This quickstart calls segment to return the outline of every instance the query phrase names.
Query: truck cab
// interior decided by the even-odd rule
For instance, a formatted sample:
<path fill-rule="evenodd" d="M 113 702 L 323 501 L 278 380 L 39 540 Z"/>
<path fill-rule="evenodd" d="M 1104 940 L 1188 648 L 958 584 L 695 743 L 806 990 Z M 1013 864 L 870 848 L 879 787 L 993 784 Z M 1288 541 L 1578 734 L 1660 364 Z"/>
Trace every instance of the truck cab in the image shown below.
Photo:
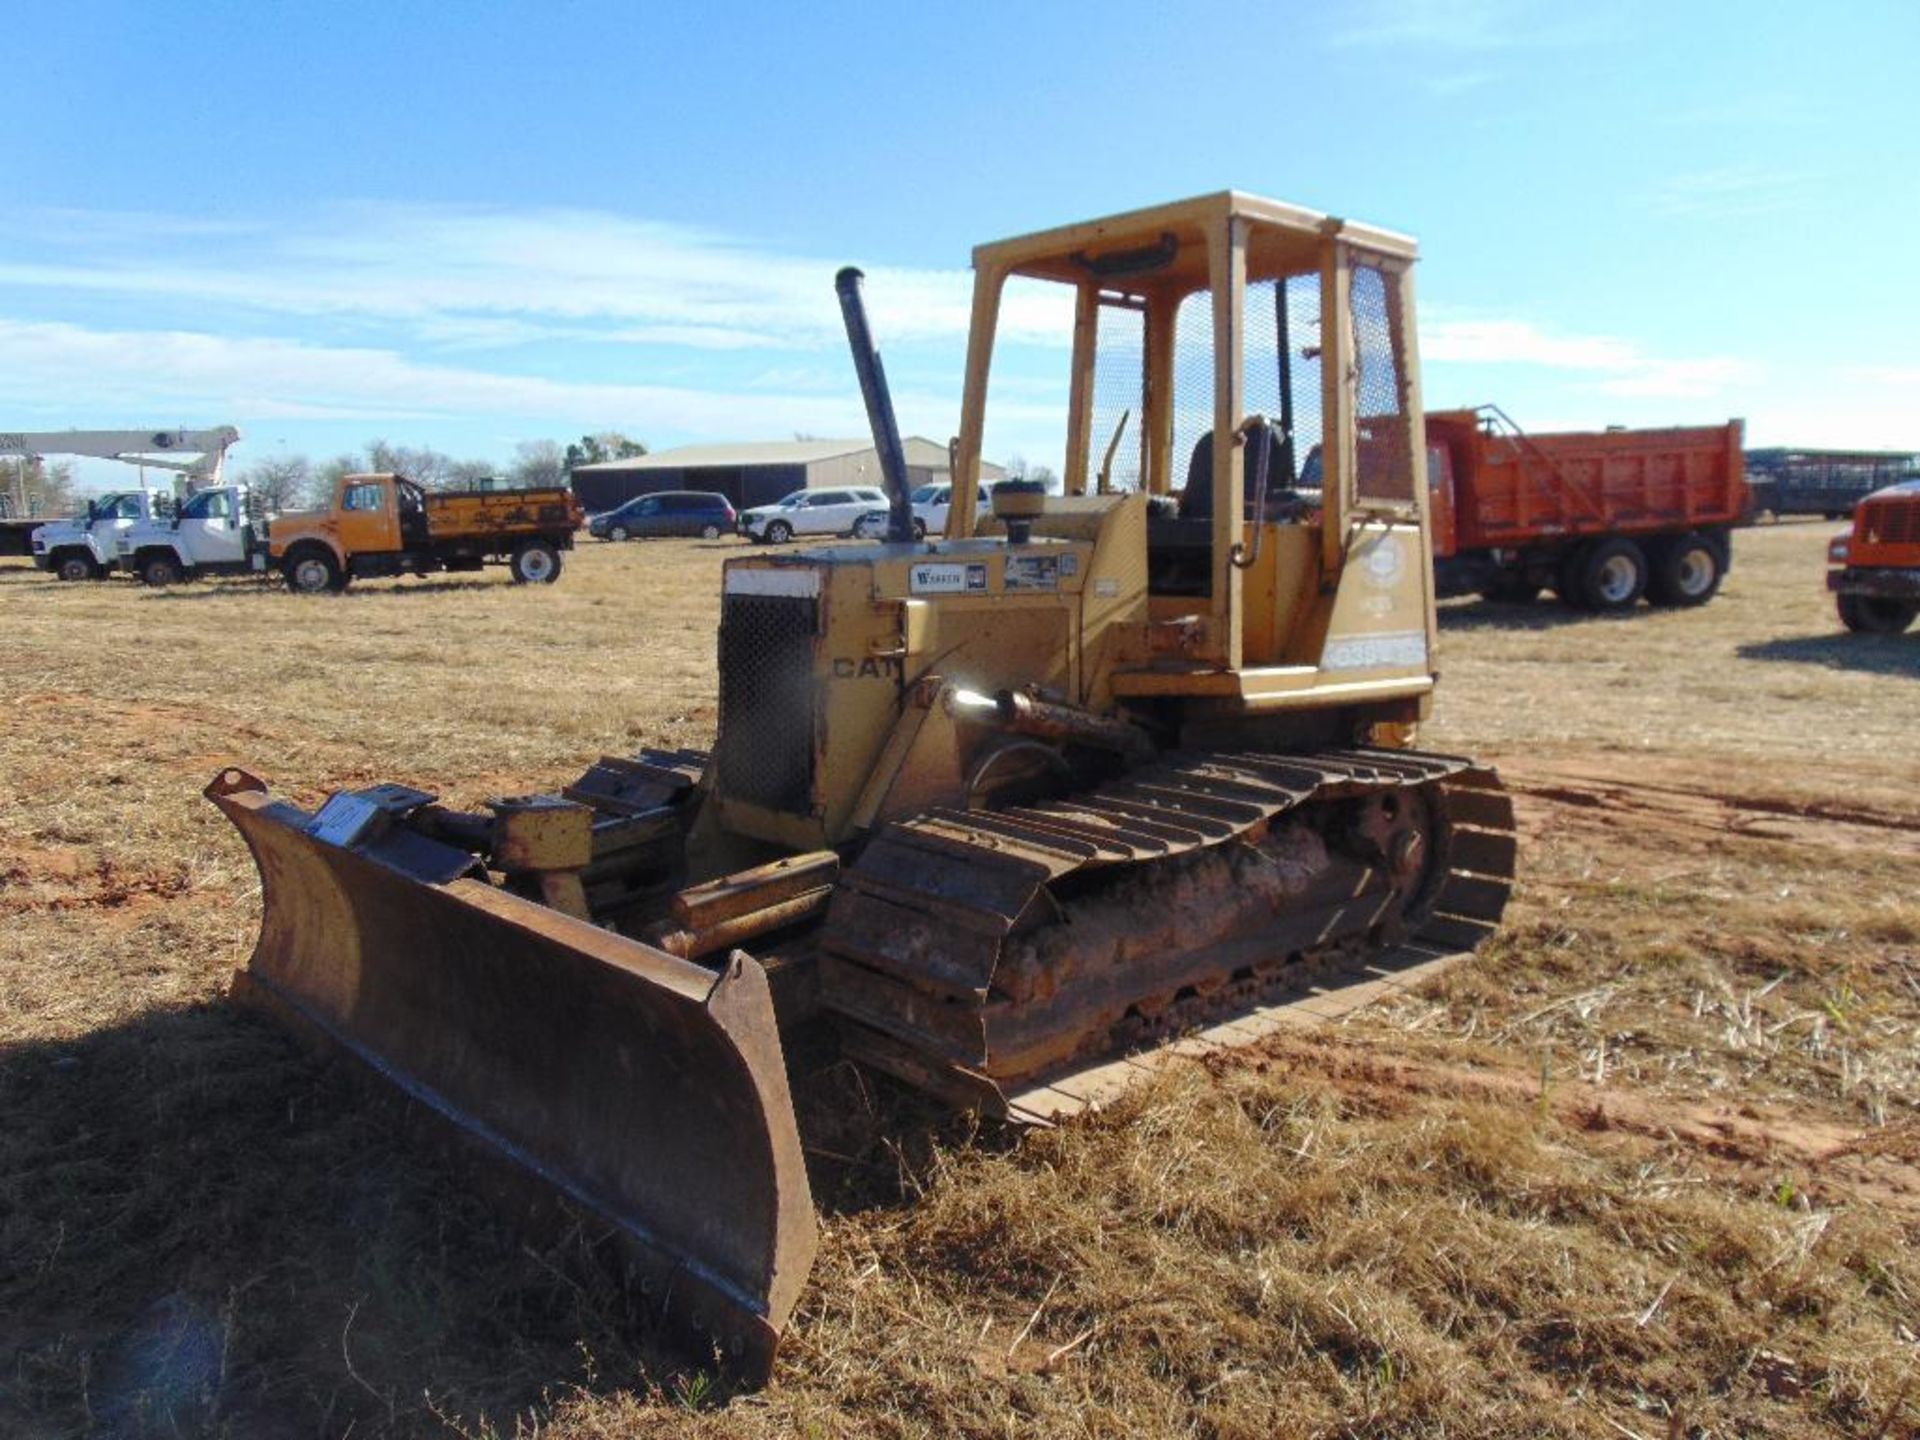
<path fill-rule="evenodd" d="M 118 562 L 148 585 L 165 586 L 205 575 L 243 573 L 251 569 L 250 556 L 264 539 L 265 523 L 256 523 L 250 511 L 252 496 L 248 486 L 234 485 L 201 489 L 181 503 L 172 518 L 138 522 L 117 535 Z"/>
<path fill-rule="evenodd" d="M 33 564 L 65 581 L 104 578 L 119 562 L 118 537 L 139 523 L 169 518 L 175 503 L 168 491 L 132 490 L 105 494 L 88 501 L 83 515 L 42 525 L 34 531 L 31 539 Z"/>
<path fill-rule="evenodd" d="M 1899 634 L 1920 617 L 1920 478 L 1880 489 L 1858 503 L 1849 532 L 1830 541 L 1828 587 L 1835 595 L 1839 617 L 1849 631 L 1872 634 Z"/>

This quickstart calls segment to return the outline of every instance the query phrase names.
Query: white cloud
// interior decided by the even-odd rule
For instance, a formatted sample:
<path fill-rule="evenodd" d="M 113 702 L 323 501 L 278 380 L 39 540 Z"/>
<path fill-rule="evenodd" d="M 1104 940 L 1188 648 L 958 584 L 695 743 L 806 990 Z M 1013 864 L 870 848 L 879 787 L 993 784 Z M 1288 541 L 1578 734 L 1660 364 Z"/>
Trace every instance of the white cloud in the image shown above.
<path fill-rule="evenodd" d="M 738 434 L 745 414 L 758 434 L 827 427 L 860 434 L 865 420 L 851 384 L 838 394 L 577 382 L 418 362 L 388 348 L 319 346 L 281 338 L 239 338 L 184 331 L 112 331 L 67 324 L 0 320 L 0 400 L 16 411 L 68 405 L 80 393 L 100 412 L 144 413 L 211 412 L 220 417 L 365 419 L 371 422 L 474 416 L 507 416 L 590 425 L 619 422 L 653 430 Z M 951 402 L 906 393 L 899 397 L 903 413 L 950 412 Z"/>
<path fill-rule="evenodd" d="M 1644 203 L 1655 212 L 1674 217 L 1744 218 L 1774 213 L 1802 204 L 1812 193 L 1813 178 L 1802 173 L 1749 165 L 1716 168 L 1673 176 L 1658 183 L 1645 193 Z"/>
<path fill-rule="evenodd" d="M 1641 346 L 1620 337 L 1551 334 L 1523 321 L 1452 319 L 1429 320 L 1420 328 L 1423 360 L 1443 365 L 1519 365 L 1583 373 L 1600 378 L 1584 382 L 1596 391 L 1619 396 L 1690 398 L 1711 396 L 1759 377 L 1759 366 L 1733 357 L 1666 357 L 1649 354 Z"/>
<path fill-rule="evenodd" d="M 1569 369 L 1616 370 L 1631 368 L 1638 360 L 1636 348 L 1624 340 L 1602 337 L 1550 335 L 1525 322 L 1509 320 L 1438 320 L 1427 320 L 1421 327 L 1421 349 L 1425 359 L 1466 363 L 1489 364 L 1527 364 Z"/>
<path fill-rule="evenodd" d="M 1367 0 L 1344 8 L 1351 21 L 1331 37 L 1334 48 L 1389 47 L 1401 46 L 1468 52 L 1590 44 L 1614 32 L 1610 23 L 1600 16 L 1575 13 L 1534 0 Z"/>
<path fill-rule="evenodd" d="M 786 254 L 712 232 L 584 210 L 362 205 L 328 210 L 278 227 L 229 231 L 221 244 L 193 234 L 188 244 L 167 220 L 136 215 L 84 226 L 90 243 L 70 245 L 67 215 L 10 221 L 0 238 L 15 255 L 0 261 L 0 285 L 41 292 L 84 292 L 305 317 L 383 321 L 408 327 L 422 340 L 455 348 L 601 339 L 719 349 L 816 347 L 837 343 L 842 331 L 830 260 Z M 964 270 L 873 267 L 865 292 L 877 332 L 895 344 L 965 335 L 972 277 Z M 1001 323 L 1013 339 L 1058 344 L 1071 308 L 1065 295 L 1035 294 L 1009 306 Z"/>

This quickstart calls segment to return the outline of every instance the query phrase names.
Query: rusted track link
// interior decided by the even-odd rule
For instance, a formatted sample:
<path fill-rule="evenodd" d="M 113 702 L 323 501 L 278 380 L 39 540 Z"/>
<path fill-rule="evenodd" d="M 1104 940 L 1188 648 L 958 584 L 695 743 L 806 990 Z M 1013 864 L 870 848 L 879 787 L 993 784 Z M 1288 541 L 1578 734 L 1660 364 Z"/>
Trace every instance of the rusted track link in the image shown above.
<path fill-rule="evenodd" d="M 1026 1118 L 1084 1107 L 1087 1088 L 1072 1079 L 1118 1066 L 1121 1079 L 1145 1069 L 1138 1061 L 1111 1061 L 1114 1051 L 1163 1043 L 1194 1027 L 1232 1014 L 1242 1043 L 1281 1024 L 1328 1020 L 1468 952 L 1494 930 L 1511 888 L 1515 851 L 1511 802 L 1493 772 L 1462 759 L 1419 752 L 1349 749 L 1298 755 L 1255 753 L 1172 755 L 1081 796 L 987 813 L 936 810 L 886 828 L 843 875 L 821 936 L 821 990 L 852 1054 L 960 1103 Z M 1128 922 L 1151 939 L 1151 909 L 1163 897 L 1171 904 L 1195 864 L 1215 866 L 1214 885 L 1235 887 L 1240 859 L 1308 807 L 1391 794 L 1425 808 L 1424 842 L 1434 848 L 1411 895 L 1383 870 L 1353 866 L 1257 931 L 1150 950 L 1129 949 Z M 1130 872 L 1153 885 L 1104 926 L 1067 923 L 1073 893 Z M 1062 955 L 1089 935 L 1112 952 L 1092 966 Z"/>

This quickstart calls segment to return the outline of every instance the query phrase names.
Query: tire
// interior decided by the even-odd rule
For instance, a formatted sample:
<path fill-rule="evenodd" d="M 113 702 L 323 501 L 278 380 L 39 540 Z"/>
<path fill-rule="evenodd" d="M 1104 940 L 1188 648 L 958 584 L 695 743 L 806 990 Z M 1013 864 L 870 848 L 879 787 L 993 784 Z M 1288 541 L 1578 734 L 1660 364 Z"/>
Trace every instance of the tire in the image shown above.
<path fill-rule="evenodd" d="M 1725 574 L 1724 552 L 1711 540 L 1698 534 L 1688 534 L 1669 541 L 1654 552 L 1647 591 L 1650 602 L 1660 606 L 1689 607 L 1704 604 L 1717 593 Z"/>
<path fill-rule="evenodd" d="M 607 531 L 606 539 L 613 542 L 624 542 L 630 538 L 630 532 L 625 526 L 614 526 Z"/>
<path fill-rule="evenodd" d="M 1857 633 L 1890 635 L 1904 632 L 1920 614 L 1920 602 L 1844 593 L 1836 597 L 1839 617 L 1848 630 Z"/>
<path fill-rule="evenodd" d="M 1600 613 L 1621 612 L 1632 608 L 1641 598 L 1647 587 L 1649 569 L 1645 554 L 1635 542 L 1622 538 L 1612 538 L 1595 543 L 1586 549 L 1577 563 L 1576 595 L 1582 607 Z"/>
<path fill-rule="evenodd" d="M 791 525 L 783 520 L 774 520 L 767 525 L 765 533 L 767 542 L 774 544 L 784 544 L 791 540 L 793 533 Z"/>
<path fill-rule="evenodd" d="M 700 538 L 710 541 L 718 539 L 722 533 L 719 527 L 713 524 L 707 524 L 700 530 Z"/>
<path fill-rule="evenodd" d="M 912 531 L 915 541 L 925 540 L 927 533 L 927 526 L 924 520 L 916 517 L 912 523 Z"/>
<path fill-rule="evenodd" d="M 61 555 L 54 563 L 53 572 L 59 580 L 70 583 L 100 578 L 101 568 L 82 551 L 72 551 Z"/>
<path fill-rule="evenodd" d="M 561 572 L 562 562 L 559 550 L 547 541 L 533 540 L 522 543 L 513 553 L 510 564 L 511 577 L 516 584 L 550 584 L 557 580 Z"/>
<path fill-rule="evenodd" d="M 172 554 L 161 553 L 150 556 L 141 562 L 138 573 L 143 583 L 150 587 L 161 588 L 182 583 L 186 579 L 184 569 Z"/>
<path fill-rule="evenodd" d="M 330 551 L 316 547 L 307 547 L 291 553 L 283 563 L 283 575 L 290 591 L 300 594 L 338 593 L 346 588 L 348 578 Z"/>

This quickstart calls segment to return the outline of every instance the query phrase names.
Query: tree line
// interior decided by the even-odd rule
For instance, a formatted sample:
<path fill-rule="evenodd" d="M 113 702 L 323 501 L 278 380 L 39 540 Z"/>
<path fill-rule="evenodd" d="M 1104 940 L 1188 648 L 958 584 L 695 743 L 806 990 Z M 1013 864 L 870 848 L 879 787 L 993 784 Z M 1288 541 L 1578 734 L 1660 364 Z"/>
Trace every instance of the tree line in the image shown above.
<path fill-rule="evenodd" d="M 410 447 L 375 438 L 362 449 L 316 463 L 303 454 L 266 457 L 250 464 L 236 476 L 262 498 L 270 510 L 288 510 L 321 504 L 332 494 L 339 478 L 352 473 L 399 473 L 430 490 L 462 489 L 497 480 L 519 487 L 563 486 L 576 466 L 648 454 L 645 443 L 614 430 L 585 435 L 564 446 L 552 439 L 518 443 L 513 462 L 503 471 L 493 462 L 458 458 L 429 447 Z"/>
<path fill-rule="evenodd" d="M 0 495 L 6 496 L 8 510 L 18 517 L 66 515 L 81 507 L 76 495 L 75 471 L 71 461 L 61 460 L 49 462 L 40 456 L 0 460 Z"/>
<path fill-rule="evenodd" d="M 566 445 L 548 439 L 517 444 L 514 459 L 504 472 L 492 461 L 460 459 L 429 447 L 410 447 L 375 438 L 362 449 L 317 462 L 299 453 L 258 458 L 228 477 L 250 486 L 273 511 L 324 505 L 342 475 L 361 473 L 399 473 L 430 489 L 459 489 L 498 479 L 520 487 L 564 485 L 575 466 L 648 454 L 647 444 L 614 430 L 588 434 Z M 78 482 L 73 461 L 30 457 L 0 460 L 0 492 L 7 510 L 22 517 L 71 515 L 82 509 L 87 492 Z"/>

